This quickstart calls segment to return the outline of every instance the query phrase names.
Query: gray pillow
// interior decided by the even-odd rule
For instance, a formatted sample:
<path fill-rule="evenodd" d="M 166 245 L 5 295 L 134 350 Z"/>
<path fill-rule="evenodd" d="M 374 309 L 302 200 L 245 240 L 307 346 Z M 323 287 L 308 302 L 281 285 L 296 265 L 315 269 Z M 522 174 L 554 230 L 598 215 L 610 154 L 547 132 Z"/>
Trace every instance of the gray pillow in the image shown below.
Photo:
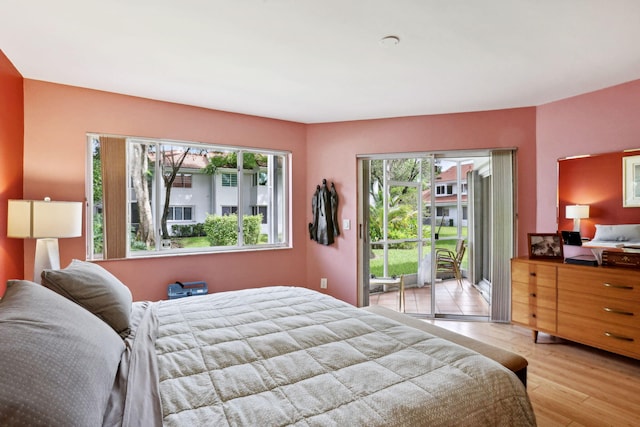
<path fill-rule="evenodd" d="M 42 275 L 42 284 L 50 289 L 82 306 L 106 322 L 119 334 L 124 335 L 129 331 L 132 303 L 132 295 L 129 289 L 113 275 L 99 265 L 78 260 L 73 260 L 69 266 L 61 270 L 43 270 Z"/>
<path fill-rule="evenodd" d="M 640 241 L 640 224 L 621 224 L 611 225 L 595 224 L 596 232 L 593 240 L 600 241 L 615 241 L 619 242 L 634 241 L 632 242 Z"/>
<path fill-rule="evenodd" d="M 6 292 L 0 303 L 0 425 L 101 426 L 109 396 L 124 347 L 122 339 L 107 325 L 83 308 L 46 288 L 30 281 L 8 281 Z"/>

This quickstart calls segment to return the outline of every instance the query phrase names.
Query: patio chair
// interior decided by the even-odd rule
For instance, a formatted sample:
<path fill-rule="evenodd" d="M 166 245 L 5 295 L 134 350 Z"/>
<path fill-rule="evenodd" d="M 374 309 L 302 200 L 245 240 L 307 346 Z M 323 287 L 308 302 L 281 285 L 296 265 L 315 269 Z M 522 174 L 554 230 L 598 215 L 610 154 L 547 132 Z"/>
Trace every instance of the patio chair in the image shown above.
<path fill-rule="evenodd" d="M 462 275 L 461 264 L 466 248 L 466 244 L 464 239 L 459 239 L 456 244 L 455 252 L 445 248 L 436 248 L 436 277 L 442 274 L 443 275 L 447 273 L 453 275 L 462 289 Z"/>

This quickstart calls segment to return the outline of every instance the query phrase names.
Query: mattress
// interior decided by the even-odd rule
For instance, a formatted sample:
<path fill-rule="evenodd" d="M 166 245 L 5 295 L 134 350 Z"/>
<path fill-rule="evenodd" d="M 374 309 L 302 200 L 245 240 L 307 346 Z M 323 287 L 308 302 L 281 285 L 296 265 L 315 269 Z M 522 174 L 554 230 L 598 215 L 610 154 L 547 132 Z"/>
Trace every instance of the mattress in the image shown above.
<path fill-rule="evenodd" d="M 191 426 L 201 425 L 232 426 L 423 426 L 454 425 L 535 426 L 535 418 L 524 386 L 513 373 L 496 362 L 468 349 L 382 316 L 355 307 L 329 296 L 305 288 L 276 286 L 135 305 L 136 328 L 128 339 L 126 357 L 134 362 L 122 363 L 119 389 L 123 399 L 117 412 L 123 413 L 122 425 L 144 425 Z"/>

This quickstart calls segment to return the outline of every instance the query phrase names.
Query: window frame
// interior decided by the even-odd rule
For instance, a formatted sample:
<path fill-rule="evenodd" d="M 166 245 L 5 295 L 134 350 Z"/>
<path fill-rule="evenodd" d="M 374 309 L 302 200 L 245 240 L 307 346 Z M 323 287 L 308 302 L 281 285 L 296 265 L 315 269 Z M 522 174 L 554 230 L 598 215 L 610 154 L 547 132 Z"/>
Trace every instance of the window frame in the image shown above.
<path fill-rule="evenodd" d="M 180 254 L 188 255 L 193 254 L 282 249 L 292 248 L 292 221 L 290 209 L 291 199 L 291 161 L 292 155 L 291 151 L 263 148 L 225 145 L 142 137 L 87 133 L 88 151 L 87 155 L 86 190 L 88 205 L 86 227 L 87 244 L 86 245 L 86 260 L 132 259 Z M 227 192 L 233 188 L 236 192 L 238 212 L 242 208 L 245 213 L 238 216 L 238 243 L 227 246 L 209 246 L 198 248 L 171 248 L 159 231 L 162 199 L 161 195 L 165 185 L 160 175 L 162 168 L 159 154 L 154 161 L 149 161 L 149 169 L 153 176 L 150 186 L 155 194 L 151 202 L 153 214 L 153 225 L 155 229 L 155 247 L 147 250 L 132 250 L 131 232 L 127 232 L 126 245 L 126 257 L 108 257 L 104 248 L 101 253 L 94 250 L 94 208 L 99 215 L 105 198 L 93 203 L 94 144 L 102 137 L 114 137 L 124 139 L 127 154 L 125 163 L 127 184 L 126 191 L 126 223 L 129 230 L 135 225 L 131 220 L 131 204 L 135 199 L 131 186 L 130 146 L 134 143 L 152 145 L 158 154 L 162 147 L 177 147 L 183 149 L 190 147 L 203 149 L 209 152 L 236 153 L 237 157 L 236 186 L 224 187 Z M 247 209 L 251 210 L 251 205 L 243 206 L 242 200 L 252 183 L 245 175 L 248 169 L 243 169 L 244 155 L 251 153 L 264 156 L 268 159 L 269 164 L 268 168 L 269 180 L 273 177 L 277 188 L 268 188 L 269 199 L 267 210 L 272 216 L 274 223 L 269 226 L 268 241 L 255 244 L 244 244 L 242 225 L 243 216 L 249 215 Z M 189 206 L 192 211 L 192 220 L 168 219 L 169 223 L 199 223 L 194 204 Z M 190 175 L 191 187 L 195 187 L 195 178 L 193 170 L 186 166 L 184 171 L 180 170 L 179 175 Z M 229 173 L 229 169 L 223 166 L 218 173 Z M 103 232 L 102 248 L 106 246 L 106 236 Z M 182 186 L 174 187 L 172 182 L 172 189 L 186 188 Z M 216 191 L 214 182 L 210 191 Z M 215 181 L 215 172 L 210 180 Z M 172 208 L 182 206 L 170 204 Z M 218 214 L 212 206 L 213 214 Z M 277 211 L 277 216 L 272 214 Z"/>

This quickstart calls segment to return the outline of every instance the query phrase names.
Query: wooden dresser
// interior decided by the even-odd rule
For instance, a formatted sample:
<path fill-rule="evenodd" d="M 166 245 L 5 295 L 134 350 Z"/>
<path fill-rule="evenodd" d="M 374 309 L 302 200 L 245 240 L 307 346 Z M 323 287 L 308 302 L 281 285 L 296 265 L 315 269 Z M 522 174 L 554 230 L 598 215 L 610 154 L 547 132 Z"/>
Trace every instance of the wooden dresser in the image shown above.
<path fill-rule="evenodd" d="M 535 342 L 539 331 L 613 352 L 640 359 L 640 270 L 605 267 L 597 267 L 565 264 L 560 261 L 523 258 L 512 258 L 511 266 L 512 288 L 512 322 L 532 329 Z"/>

